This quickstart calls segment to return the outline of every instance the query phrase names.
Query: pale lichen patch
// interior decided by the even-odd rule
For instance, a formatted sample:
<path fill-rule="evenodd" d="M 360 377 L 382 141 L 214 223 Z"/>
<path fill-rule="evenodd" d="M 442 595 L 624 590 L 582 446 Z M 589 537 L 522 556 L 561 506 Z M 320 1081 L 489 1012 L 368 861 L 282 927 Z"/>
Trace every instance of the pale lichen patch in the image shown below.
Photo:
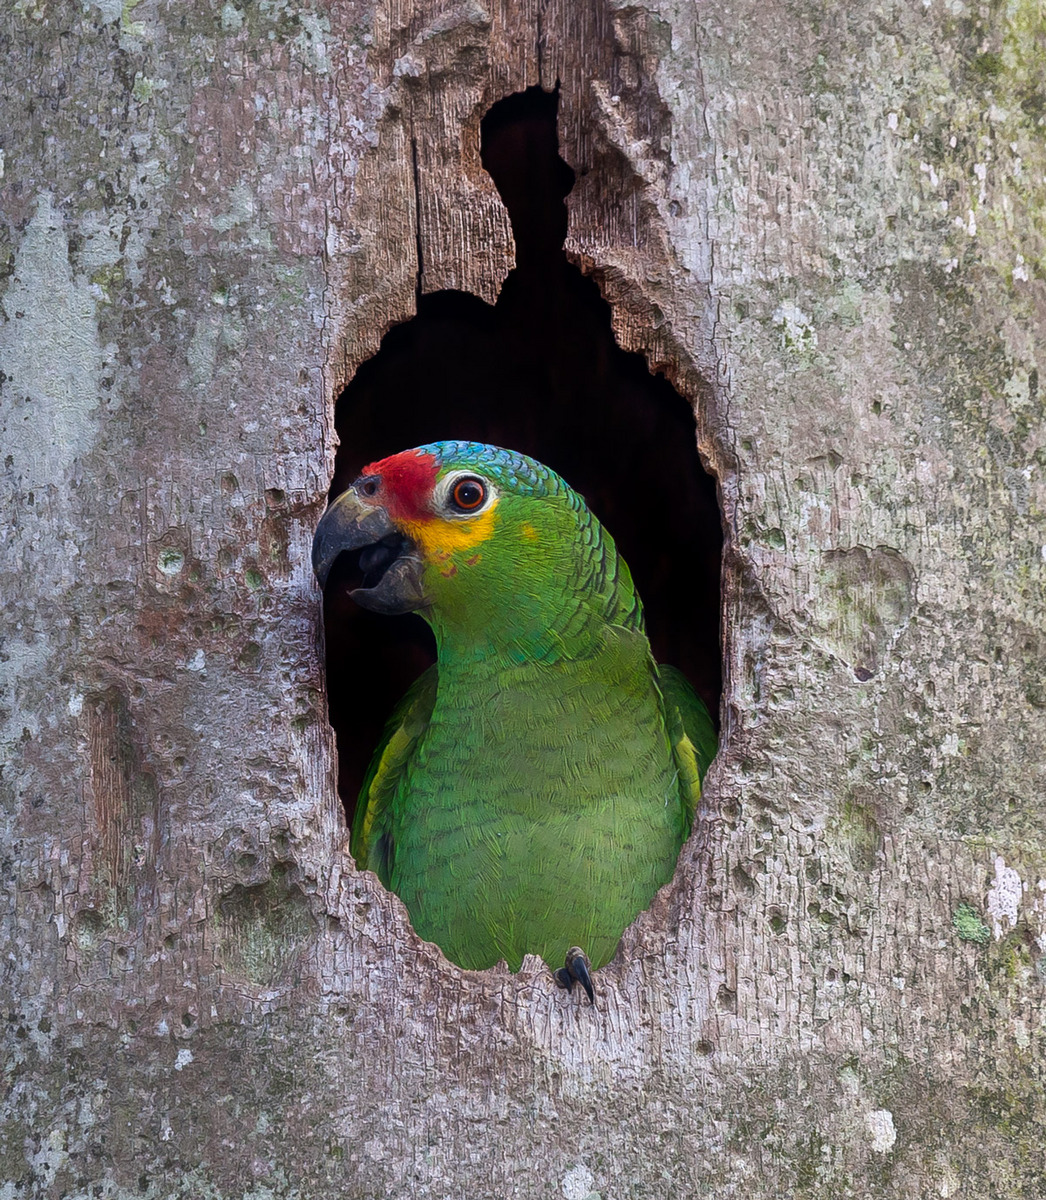
<path fill-rule="evenodd" d="M 787 351 L 799 355 L 806 354 L 815 349 L 817 345 L 817 333 L 810 318 L 793 302 L 784 302 L 776 309 L 773 315 L 774 324 L 781 330 L 782 344 Z"/>
<path fill-rule="evenodd" d="M 123 0 L 88 0 L 89 6 L 97 10 L 105 22 L 114 23 L 121 19 L 124 7 Z"/>
<path fill-rule="evenodd" d="M 105 359 L 98 332 L 96 305 L 89 278 L 72 273 L 68 235 L 50 194 L 43 193 L 16 254 L 13 277 L 1 304 L 7 319 L 0 328 L 0 362 L 5 377 L 0 393 L 0 433 L 23 487 L 31 488 L 63 483 L 79 457 L 89 449 L 96 429 L 92 414 L 97 405 Z"/>
<path fill-rule="evenodd" d="M 598 1200 L 599 1193 L 594 1191 L 594 1177 L 592 1171 L 581 1162 L 565 1173 L 561 1180 L 560 1189 L 566 1200 Z"/>
<path fill-rule="evenodd" d="M 1019 909 L 1023 891 L 1023 886 L 1019 874 L 1015 869 L 1007 867 L 1002 856 L 997 856 L 994 861 L 995 877 L 987 892 L 986 907 L 995 939 L 999 940 L 1017 924 Z"/>
<path fill-rule="evenodd" d="M 886 1109 L 878 1109 L 866 1113 L 865 1119 L 867 1128 L 871 1138 L 871 1149 L 877 1153 L 888 1153 L 893 1147 L 897 1139 L 897 1133 L 894 1123 L 892 1112 Z"/>

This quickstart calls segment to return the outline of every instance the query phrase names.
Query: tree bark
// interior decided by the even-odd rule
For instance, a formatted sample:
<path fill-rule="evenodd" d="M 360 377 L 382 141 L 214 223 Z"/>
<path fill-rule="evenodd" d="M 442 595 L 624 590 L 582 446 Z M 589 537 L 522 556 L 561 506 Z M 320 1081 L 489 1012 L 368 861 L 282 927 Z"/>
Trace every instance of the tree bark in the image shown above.
<path fill-rule="evenodd" d="M 0 1196 L 692 1197 L 1040 1196 L 1046 1171 L 1042 1017 L 1046 971 L 1046 669 L 1046 443 L 1037 359 L 1046 331 L 1046 99 L 1041 80 L 1046 24 L 1039 4 L 877 0 L 865 5 L 596 0 L 171 3 L 160 0 L 16 0 L 0 18 L 7 115 L 2 149 L 2 446 L 9 503 L 1 545 L 4 936 Z M 696 403 L 700 451 L 719 479 L 725 524 L 723 733 L 702 816 L 674 877 L 601 973 L 595 1011 L 557 989 L 543 965 L 463 973 L 411 932 L 402 906 L 349 858 L 324 702 L 319 598 L 308 549 L 334 463 L 333 400 L 422 292 L 457 287 L 494 300 L 514 257 L 507 215 L 478 155 L 481 116 L 503 95 L 560 81 L 560 152 L 575 170 L 567 251 L 611 301 L 617 335 Z"/>

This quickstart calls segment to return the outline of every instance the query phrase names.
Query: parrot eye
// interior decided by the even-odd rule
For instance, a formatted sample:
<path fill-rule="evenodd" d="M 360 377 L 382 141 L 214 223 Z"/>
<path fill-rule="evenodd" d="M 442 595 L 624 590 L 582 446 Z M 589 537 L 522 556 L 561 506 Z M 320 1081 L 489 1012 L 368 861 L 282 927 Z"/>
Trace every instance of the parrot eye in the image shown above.
<path fill-rule="evenodd" d="M 380 477 L 376 475 L 371 475 L 365 477 L 357 482 L 356 487 L 357 492 L 368 497 L 372 497 L 377 494 L 380 486 Z"/>
<path fill-rule="evenodd" d="M 451 506 L 461 512 L 474 512 L 482 506 L 487 496 L 487 490 L 484 484 L 480 479 L 473 477 L 464 477 L 456 482 L 451 493 Z"/>

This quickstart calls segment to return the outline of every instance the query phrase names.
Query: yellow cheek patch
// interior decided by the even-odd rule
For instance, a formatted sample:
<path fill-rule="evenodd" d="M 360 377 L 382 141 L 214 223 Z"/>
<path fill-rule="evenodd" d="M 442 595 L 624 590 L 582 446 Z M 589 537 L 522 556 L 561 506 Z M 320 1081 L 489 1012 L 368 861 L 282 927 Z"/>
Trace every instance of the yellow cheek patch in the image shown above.
<path fill-rule="evenodd" d="M 426 522 L 402 522 L 402 529 L 421 548 L 425 558 L 431 561 L 445 562 L 454 555 L 473 548 L 486 541 L 492 536 L 496 525 L 495 513 L 499 500 L 495 499 L 483 513 L 473 519 L 447 520 L 438 517 Z"/>

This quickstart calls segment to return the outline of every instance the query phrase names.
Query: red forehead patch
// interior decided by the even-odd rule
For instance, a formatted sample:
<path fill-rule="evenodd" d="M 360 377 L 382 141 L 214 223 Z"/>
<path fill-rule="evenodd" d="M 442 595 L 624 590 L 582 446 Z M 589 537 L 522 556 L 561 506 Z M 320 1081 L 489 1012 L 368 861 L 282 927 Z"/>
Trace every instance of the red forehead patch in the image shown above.
<path fill-rule="evenodd" d="M 431 515 L 428 505 L 438 474 L 437 458 L 430 454 L 408 450 L 367 465 L 363 469 L 362 475 L 379 475 L 383 481 L 382 502 L 393 519 L 416 521 L 430 519 Z"/>

